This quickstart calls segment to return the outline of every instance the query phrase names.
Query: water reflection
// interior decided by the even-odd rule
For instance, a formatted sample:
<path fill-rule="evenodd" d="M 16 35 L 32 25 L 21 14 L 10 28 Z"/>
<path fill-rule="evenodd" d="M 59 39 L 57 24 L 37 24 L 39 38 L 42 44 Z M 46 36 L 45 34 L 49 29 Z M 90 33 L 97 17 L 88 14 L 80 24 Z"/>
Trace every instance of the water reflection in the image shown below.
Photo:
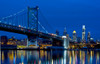
<path fill-rule="evenodd" d="M 1 55 L 1 64 L 100 64 L 100 51 L 81 51 L 83 50 L 75 51 L 74 50 L 70 51 L 64 50 L 66 51 L 58 50 L 53 50 L 49 51 L 39 50 L 41 51 L 35 50 L 29 50 L 31 51 L 25 50 L 2 50 L 1 53 L 2 57 Z"/>

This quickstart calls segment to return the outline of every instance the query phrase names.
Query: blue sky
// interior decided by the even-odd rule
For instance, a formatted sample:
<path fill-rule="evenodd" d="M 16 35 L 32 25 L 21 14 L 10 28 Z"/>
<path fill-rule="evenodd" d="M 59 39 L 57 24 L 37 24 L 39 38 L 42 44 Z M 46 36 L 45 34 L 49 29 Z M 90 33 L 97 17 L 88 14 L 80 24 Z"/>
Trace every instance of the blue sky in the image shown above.
<path fill-rule="evenodd" d="M 100 20 L 100 0 L 0 0 L 0 18 L 13 14 L 27 7 L 28 6 L 33 7 L 37 5 L 38 5 L 42 12 L 45 17 L 50 25 L 53 27 L 53 30 L 47 29 L 49 31 L 54 33 L 56 30 L 57 28 L 60 32 L 60 34 L 62 34 L 64 30 L 65 25 L 66 26 L 68 34 L 72 37 L 72 34 L 73 30 L 76 30 L 77 34 L 77 36 L 81 37 L 82 31 L 82 25 L 86 25 L 86 35 L 87 37 L 87 32 L 89 31 L 91 32 L 91 36 L 95 39 L 100 39 L 100 26 L 99 28 Z M 20 35 L 21 37 L 19 38 L 25 38 L 27 37 L 22 35 L 5 32 L 2 32 L 1 30 L 0 35 L 9 35 L 7 36 L 11 35 L 14 36 L 14 34 L 17 39 Z"/>

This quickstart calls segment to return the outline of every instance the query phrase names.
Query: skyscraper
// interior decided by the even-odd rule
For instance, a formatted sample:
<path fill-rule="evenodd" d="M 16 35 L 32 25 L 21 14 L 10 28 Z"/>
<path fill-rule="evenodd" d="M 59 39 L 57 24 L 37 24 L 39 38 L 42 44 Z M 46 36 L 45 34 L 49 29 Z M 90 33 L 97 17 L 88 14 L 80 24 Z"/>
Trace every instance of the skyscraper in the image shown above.
<path fill-rule="evenodd" d="M 77 40 L 76 31 L 74 29 L 73 34 L 73 42 L 77 42 Z"/>
<path fill-rule="evenodd" d="M 69 48 L 69 38 L 70 40 L 68 33 L 66 36 L 66 47 Z"/>
<path fill-rule="evenodd" d="M 63 45 L 66 50 L 69 46 L 69 38 L 70 40 L 68 33 L 66 36 L 62 36 L 63 40 Z"/>
<path fill-rule="evenodd" d="M 63 45 L 66 50 L 69 46 L 69 34 L 68 36 L 66 28 L 65 26 L 64 30 L 62 38 L 63 38 Z"/>
<path fill-rule="evenodd" d="M 91 35 L 90 37 L 90 32 L 88 32 L 87 40 L 89 44 L 90 43 L 90 39 Z"/>
<path fill-rule="evenodd" d="M 84 24 L 82 27 L 82 42 L 85 42 L 85 31 L 86 29 Z"/>
<path fill-rule="evenodd" d="M 67 34 L 66 26 L 64 29 L 63 36 L 66 36 Z"/>

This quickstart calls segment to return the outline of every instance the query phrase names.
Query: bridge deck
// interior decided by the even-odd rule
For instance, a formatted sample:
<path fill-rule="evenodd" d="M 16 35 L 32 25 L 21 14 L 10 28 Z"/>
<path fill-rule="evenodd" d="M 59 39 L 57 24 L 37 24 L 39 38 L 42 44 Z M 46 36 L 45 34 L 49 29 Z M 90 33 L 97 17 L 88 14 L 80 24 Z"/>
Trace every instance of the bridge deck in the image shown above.
<path fill-rule="evenodd" d="M 33 29 L 23 27 L 11 25 L 2 23 L 0 23 L 0 30 L 11 32 L 22 34 L 29 35 L 33 36 L 31 35 L 36 36 L 37 36 L 41 38 L 45 38 L 49 39 L 50 38 L 60 40 L 62 40 L 62 37 L 60 36 L 56 36 L 46 33 L 42 33 L 44 32 L 37 31 Z"/>

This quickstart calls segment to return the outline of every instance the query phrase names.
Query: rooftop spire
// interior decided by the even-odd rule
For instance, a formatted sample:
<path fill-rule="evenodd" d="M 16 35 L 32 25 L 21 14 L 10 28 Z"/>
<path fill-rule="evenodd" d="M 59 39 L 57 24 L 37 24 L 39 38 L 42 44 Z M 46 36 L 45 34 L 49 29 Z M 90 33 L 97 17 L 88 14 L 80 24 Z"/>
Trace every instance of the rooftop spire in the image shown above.
<path fill-rule="evenodd" d="M 66 36 L 67 32 L 66 27 L 64 29 L 63 35 Z"/>

